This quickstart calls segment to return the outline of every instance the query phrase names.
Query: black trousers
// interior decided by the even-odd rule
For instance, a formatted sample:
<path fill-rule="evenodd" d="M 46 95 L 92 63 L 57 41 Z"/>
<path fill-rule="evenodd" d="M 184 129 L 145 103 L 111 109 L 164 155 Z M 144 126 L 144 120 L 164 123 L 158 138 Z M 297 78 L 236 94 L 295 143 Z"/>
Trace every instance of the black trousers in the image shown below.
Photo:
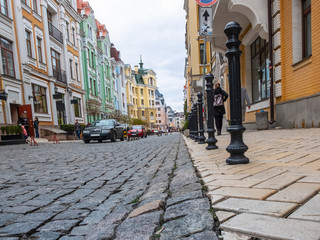
<path fill-rule="evenodd" d="M 221 132 L 222 127 L 223 115 L 216 115 L 214 116 L 215 118 L 215 123 L 217 132 Z"/>

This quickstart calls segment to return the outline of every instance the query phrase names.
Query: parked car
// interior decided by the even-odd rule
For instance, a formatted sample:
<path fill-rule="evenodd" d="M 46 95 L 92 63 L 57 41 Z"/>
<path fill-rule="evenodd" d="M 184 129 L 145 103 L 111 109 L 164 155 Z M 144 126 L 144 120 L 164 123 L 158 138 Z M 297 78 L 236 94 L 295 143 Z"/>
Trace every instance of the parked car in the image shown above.
<path fill-rule="evenodd" d="M 133 125 L 131 129 L 128 132 L 128 138 L 136 137 L 140 137 L 143 138 L 143 137 L 147 138 L 147 132 L 144 126 L 142 125 Z"/>
<path fill-rule="evenodd" d="M 90 126 L 85 128 L 82 135 L 83 137 L 83 142 L 88 143 L 92 140 L 98 140 L 100 143 L 104 140 L 109 139 L 113 142 L 117 141 L 115 140 L 119 138 L 122 142 L 124 139 L 123 128 L 116 120 L 112 119 L 101 119 L 103 120 L 98 120 L 92 123 L 91 124 Z"/>

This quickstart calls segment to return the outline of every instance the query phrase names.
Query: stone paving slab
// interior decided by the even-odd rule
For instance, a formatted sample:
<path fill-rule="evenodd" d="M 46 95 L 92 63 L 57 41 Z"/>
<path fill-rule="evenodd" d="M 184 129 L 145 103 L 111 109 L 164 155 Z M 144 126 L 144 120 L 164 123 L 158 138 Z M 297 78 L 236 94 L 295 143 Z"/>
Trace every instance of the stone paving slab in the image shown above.
<path fill-rule="evenodd" d="M 245 199 L 233 198 L 229 198 L 226 200 L 218 203 L 211 206 L 215 209 L 218 209 L 226 211 L 239 212 L 255 213 L 257 214 L 268 215 L 277 217 L 281 217 L 285 216 L 299 206 L 297 204 L 281 202 L 268 201 L 258 200 Z"/>
<path fill-rule="evenodd" d="M 286 188 L 267 198 L 267 200 L 276 201 L 290 202 L 297 203 L 302 203 L 318 192 L 320 189 L 320 184 L 308 183 L 294 183 Z"/>
<path fill-rule="evenodd" d="M 268 238 L 266 239 L 289 240 L 300 240 L 304 239 L 313 240 L 320 240 L 320 223 L 300 220 L 291 219 L 279 218 L 268 216 L 253 214 L 246 213 L 242 213 L 232 218 L 221 225 L 221 228 L 226 231 L 238 232 L 244 234 L 255 237 Z"/>
<path fill-rule="evenodd" d="M 218 189 L 211 192 L 214 194 L 221 195 L 229 197 L 248 198 L 251 199 L 265 199 L 277 191 L 269 189 L 256 189 L 250 188 L 230 187 L 222 187 Z"/>
<path fill-rule="evenodd" d="M 320 194 L 318 194 L 312 198 L 303 205 L 292 214 L 287 218 L 289 218 L 300 219 L 316 221 L 320 222 L 320 206 L 319 208 L 320 202 Z"/>

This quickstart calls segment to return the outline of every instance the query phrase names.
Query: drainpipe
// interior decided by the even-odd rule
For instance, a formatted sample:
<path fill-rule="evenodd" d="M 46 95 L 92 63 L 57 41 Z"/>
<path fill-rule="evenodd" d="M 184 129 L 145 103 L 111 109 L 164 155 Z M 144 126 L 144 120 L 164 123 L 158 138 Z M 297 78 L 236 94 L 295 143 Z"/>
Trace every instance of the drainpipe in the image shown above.
<path fill-rule="evenodd" d="M 268 25 L 269 45 L 269 57 L 270 65 L 269 63 L 270 81 L 270 119 L 269 123 L 272 124 L 275 122 L 274 117 L 274 73 L 273 64 L 274 66 L 273 59 L 273 29 L 272 24 L 273 26 L 272 15 L 272 0 L 268 0 Z"/>

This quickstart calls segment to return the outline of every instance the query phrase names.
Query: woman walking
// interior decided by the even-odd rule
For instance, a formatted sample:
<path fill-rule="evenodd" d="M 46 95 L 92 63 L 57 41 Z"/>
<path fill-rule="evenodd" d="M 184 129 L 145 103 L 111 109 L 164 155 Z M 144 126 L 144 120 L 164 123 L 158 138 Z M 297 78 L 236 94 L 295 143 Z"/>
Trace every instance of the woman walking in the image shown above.
<path fill-rule="evenodd" d="M 223 123 L 223 116 L 226 112 L 225 110 L 224 103 L 227 99 L 228 98 L 228 94 L 223 90 L 221 89 L 220 84 L 221 83 L 217 83 L 215 86 L 214 93 L 214 102 L 213 100 L 214 109 L 215 123 L 216 125 L 217 135 L 221 135 L 221 131 Z"/>

